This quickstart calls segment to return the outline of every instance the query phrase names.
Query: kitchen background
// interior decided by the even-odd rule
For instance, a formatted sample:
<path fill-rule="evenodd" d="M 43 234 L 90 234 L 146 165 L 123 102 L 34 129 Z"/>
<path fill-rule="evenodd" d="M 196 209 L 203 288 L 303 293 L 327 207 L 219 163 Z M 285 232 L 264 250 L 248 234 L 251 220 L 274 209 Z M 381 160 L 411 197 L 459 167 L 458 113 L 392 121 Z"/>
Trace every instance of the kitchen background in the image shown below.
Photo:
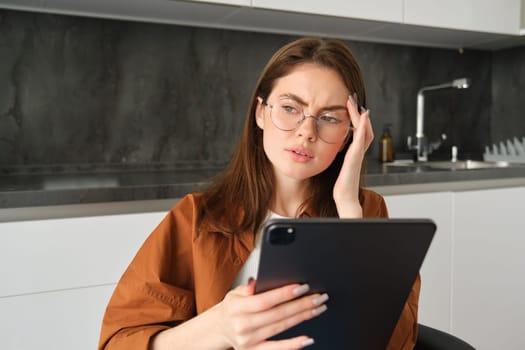
<path fill-rule="evenodd" d="M 184 163 L 223 164 L 228 161 L 239 136 L 253 87 L 263 66 L 276 49 L 296 37 L 292 36 L 45 14 L 0 9 L 0 92 L 0 166 L 102 163 Z M 463 77 L 472 78 L 471 88 L 464 90 L 442 90 L 425 94 L 425 133 L 434 141 L 444 132 L 449 137 L 437 156 L 449 157 L 451 145 L 458 145 L 460 157 L 480 157 L 486 145 L 515 136 L 524 136 L 525 46 L 495 51 L 442 49 L 348 41 L 363 71 L 366 84 L 368 101 L 377 141 L 385 124 L 391 123 L 396 153 L 403 152 L 407 136 L 415 134 L 416 96 L 419 88 Z M 377 157 L 377 146 L 375 141 L 369 157 Z"/>
<path fill-rule="evenodd" d="M 276 49 L 296 37 L 271 33 L 326 33 L 353 40 L 348 42 L 362 67 L 367 86 L 368 100 L 378 141 L 384 125 L 391 122 L 396 151 L 402 152 L 407 136 L 415 134 L 417 90 L 464 76 L 473 79 L 468 90 L 441 90 L 426 94 L 426 132 L 433 141 L 443 132 L 449 136 L 438 157 L 449 158 L 451 144 L 459 145 L 460 157 L 480 157 L 485 145 L 525 134 L 525 45 L 525 13 L 525 0 L 329 0 L 325 1 L 235 0 L 190 1 L 142 0 L 0 0 L 0 104 L 0 277 L 0 337 L 3 349 L 96 349 L 102 316 L 114 286 L 144 240 L 180 197 L 195 190 L 229 160 L 244 120 L 249 96 L 262 66 Z M 439 227 L 422 270 L 423 281 L 419 306 L 419 322 L 459 337 L 480 350 L 504 349 L 525 350 L 522 328 L 525 323 L 525 280 L 515 277 L 524 275 L 523 199 L 525 195 L 525 166 L 463 170 L 426 167 L 381 166 L 369 160 L 367 185 L 384 196 L 392 218 L 417 217 L 433 219 Z M 259 33 L 210 28 L 255 28 Z M 93 15 L 99 18 L 62 15 L 58 13 Z M 193 26 L 145 23 L 159 21 Z M 377 141 L 369 155 L 377 158 Z M 39 13 L 7 9 L 33 9 Z M 118 20 L 114 18 L 140 20 L 145 22 Z"/>

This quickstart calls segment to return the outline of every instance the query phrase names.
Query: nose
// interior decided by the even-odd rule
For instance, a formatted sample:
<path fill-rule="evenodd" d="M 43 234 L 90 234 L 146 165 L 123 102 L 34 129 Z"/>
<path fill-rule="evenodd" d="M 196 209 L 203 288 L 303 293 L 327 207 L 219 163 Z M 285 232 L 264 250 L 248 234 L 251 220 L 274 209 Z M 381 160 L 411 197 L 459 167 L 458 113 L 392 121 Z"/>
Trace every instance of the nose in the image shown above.
<path fill-rule="evenodd" d="M 307 138 L 310 142 L 314 142 L 317 138 L 317 128 L 316 121 L 315 117 L 311 116 L 305 115 L 303 120 L 299 122 L 299 124 L 296 130 L 297 135 L 301 137 Z"/>

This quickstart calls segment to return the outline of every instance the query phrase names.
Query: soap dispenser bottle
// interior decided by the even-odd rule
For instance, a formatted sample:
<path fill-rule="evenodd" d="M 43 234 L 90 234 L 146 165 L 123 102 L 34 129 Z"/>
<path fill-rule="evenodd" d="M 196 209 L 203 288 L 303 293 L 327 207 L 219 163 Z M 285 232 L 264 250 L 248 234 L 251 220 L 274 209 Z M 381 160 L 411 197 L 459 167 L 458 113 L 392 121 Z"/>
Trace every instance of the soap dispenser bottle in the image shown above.
<path fill-rule="evenodd" d="M 383 130 L 383 133 L 379 141 L 379 162 L 393 162 L 393 141 L 391 135 L 390 129 L 392 124 L 386 124 Z"/>

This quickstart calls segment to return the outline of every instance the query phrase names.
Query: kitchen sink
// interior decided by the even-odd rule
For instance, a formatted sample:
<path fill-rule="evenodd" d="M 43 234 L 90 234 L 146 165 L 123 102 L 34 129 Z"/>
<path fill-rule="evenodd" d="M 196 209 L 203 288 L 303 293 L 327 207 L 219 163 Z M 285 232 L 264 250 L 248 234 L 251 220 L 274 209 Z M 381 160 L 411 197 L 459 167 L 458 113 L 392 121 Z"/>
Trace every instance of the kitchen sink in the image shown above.
<path fill-rule="evenodd" d="M 493 168 L 505 168 L 517 166 L 525 166 L 525 164 L 513 163 L 502 161 L 495 161 L 497 162 L 490 161 L 468 160 L 459 160 L 457 161 L 438 161 L 416 162 L 399 162 L 385 163 L 386 166 L 393 167 L 406 167 L 429 168 L 433 169 L 458 170 L 490 169 Z"/>

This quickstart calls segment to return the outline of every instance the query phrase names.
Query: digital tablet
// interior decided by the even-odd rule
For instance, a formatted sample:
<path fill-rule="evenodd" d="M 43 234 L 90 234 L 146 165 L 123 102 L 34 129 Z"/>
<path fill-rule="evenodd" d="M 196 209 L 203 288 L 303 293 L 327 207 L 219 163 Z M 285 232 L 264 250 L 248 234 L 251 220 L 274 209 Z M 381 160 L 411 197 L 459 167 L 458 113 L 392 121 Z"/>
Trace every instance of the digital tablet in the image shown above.
<path fill-rule="evenodd" d="M 301 219 L 273 219 L 264 223 L 259 257 L 255 276 L 257 293 L 292 283 L 309 283 L 312 292 L 328 293 L 327 311 L 317 317 L 302 323 L 278 335 L 273 339 L 282 339 L 305 334 L 315 339 L 315 344 L 310 349 L 351 349 L 384 350 L 387 345 L 431 243 L 436 227 L 430 219 L 358 219 L 306 218 Z"/>

